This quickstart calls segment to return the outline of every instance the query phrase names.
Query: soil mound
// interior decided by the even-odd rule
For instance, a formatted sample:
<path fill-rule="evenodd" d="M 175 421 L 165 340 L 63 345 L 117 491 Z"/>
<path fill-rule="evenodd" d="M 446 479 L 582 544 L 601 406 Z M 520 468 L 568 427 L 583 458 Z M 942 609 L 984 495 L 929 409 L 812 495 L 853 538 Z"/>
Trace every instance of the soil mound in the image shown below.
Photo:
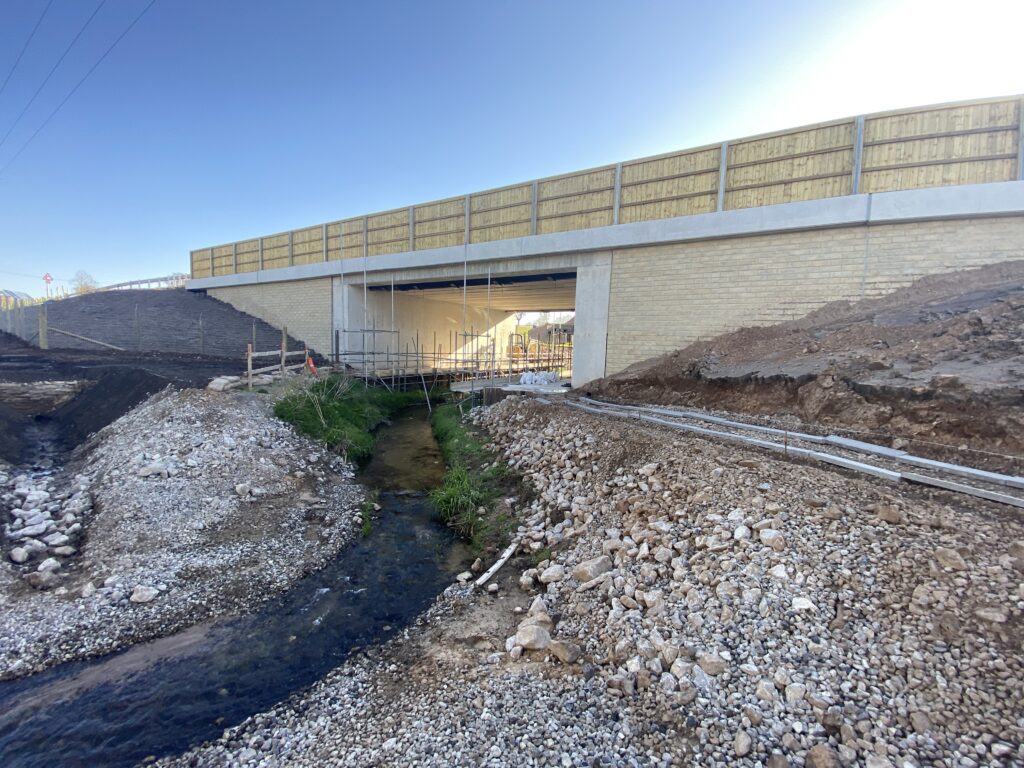
<path fill-rule="evenodd" d="M 1024 260 L 922 278 L 908 287 L 874 300 L 833 302 L 797 320 L 768 327 L 743 328 L 637 364 L 616 375 L 587 385 L 586 390 L 596 395 L 639 402 L 710 407 L 768 416 L 782 415 L 861 434 L 876 441 L 914 442 L 914 451 L 948 456 L 948 449 L 977 451 L 983 465 L 1023 469 L 1021 460 L 1010 455 L 985 457 L 985 453 L 1024 454 Z"/>
<path fill-rule="evenodd" d="M 21 352 L 29 348 L 28 344 L 18 337 L 10 333 L 4 331 L 0 331 L 0 354 L 8 354 Z"/>
<path fill-rule="evenodd" d="M 89 436 L 116 420 L 150 396 L 168 385 L 168 380 L 139 369 L 115 369 L 103 373 L 78 396 L 51 412 L 46 418 L 59 425 L 58 438 L 63 449 L 69 450 L 79 445 Z"/>

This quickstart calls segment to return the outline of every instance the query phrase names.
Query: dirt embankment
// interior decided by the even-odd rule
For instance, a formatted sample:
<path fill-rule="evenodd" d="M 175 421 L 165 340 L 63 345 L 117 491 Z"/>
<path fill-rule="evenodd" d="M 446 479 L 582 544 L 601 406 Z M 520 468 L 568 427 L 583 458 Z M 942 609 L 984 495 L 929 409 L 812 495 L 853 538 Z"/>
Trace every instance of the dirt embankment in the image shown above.
<path fill-rule="evenodd" d="M 154 352 L 242 358 L 248 342 L 254 342 L 258 349 L 276 349 L 281 342 L 281 329 L 203 293 L 180 289 L 100 291 L 46 303 L 50 347 L 94 351 L 102 347 L 84 337 L 135 352 Z M 38 336 L 39 304 L 0 314 L 0 327 L 35 343 Z M 293 349 L 302 348 L 302 341 L 290 336 L 288 345 Z"/>
<path fill-rule="evenodd" d="M 768 416 L 789 416 L 830 429 L 856 433 L 874 442 L 892 442 L 917 452 L 1010 471 L 1024 471 L 1020 456 L 1024 446 L 1024 260 L 922 278 L 904 289 L 877 299 L 831 303 L 798 320 L 767 327 L 745 328 L 636 364 L 618 374 L 587 385 L 584 389 L 596 396 L 640 402 L 705 407 Z"/>
<path fill-rule="evenodd" d="M 19 465 L 29 460 L 39 441 L 39 427 L 44 427 L 48 438 L 56 444 L 49 447 L 61 451 L 73 449 L 90 435 L 118 418 L 150 396 L 170 385 L 181 387 L 204 386 L 216 375 L 240 373 L 244 366 L 243 360 L 182 354 L 71 350 L 41 350 L 8 333 L 0 332 L 0 419 L 0 459 Z M 26 395 L 61 386 L 73 388 L 75 396 L 65 399 L 55 398 L 49 407 L 25 408 Z"/>

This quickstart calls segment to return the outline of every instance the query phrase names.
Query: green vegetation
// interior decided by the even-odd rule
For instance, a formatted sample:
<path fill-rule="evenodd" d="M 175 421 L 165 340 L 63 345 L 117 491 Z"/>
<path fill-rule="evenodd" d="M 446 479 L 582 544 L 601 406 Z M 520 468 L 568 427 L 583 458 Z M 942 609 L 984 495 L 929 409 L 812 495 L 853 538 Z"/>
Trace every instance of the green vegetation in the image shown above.
<path fill-rule="evenodd" d="M 364 537 L 369 536 L 372 531 L 373 520 L 373 516 L 379 495 L 379 493 L 375 488 L 367 491 L 366 497 L 362 503 L 360 515 L 361 517 L 360 534 Z"/>
<path fill-rule="evenodd" d="M 544 547 L 533 554 L 533 563 L 535 567 L 546 560 L 550 560 L 552 556 L 552 550 L 548 547 Z"/>
<path fill-rule="evenodd" d="M 449 404 L 434 408 L 431 421 L 433 431 L 448 469 L 440 487 L 432 491 L 431 498 L 442 520 L 468 542 L 477 553 L 500 546 L 507 540 L 515 523 L 506 513 L 493 510 L 495 501 L 504 493 L 508 478 L 507 470 L 462 422 L 457 407 Z"/>
<path fill-rule="evenodd" d="M 300 432 L 324 442 L 334 449 L 343 452 L 355 462 L 363 462 L 371 458 L 374 441 L 371 431 L 396 412 L 407 406 L 424 402 L 423 391 L 392 392 L 384 388 L 366 387 L 350 378 L 341 376 L 331 376 L 324 379 L 312 381 L 301 379 L 274 404 L 274 412 L 277 417 L 294 425 Z"/>

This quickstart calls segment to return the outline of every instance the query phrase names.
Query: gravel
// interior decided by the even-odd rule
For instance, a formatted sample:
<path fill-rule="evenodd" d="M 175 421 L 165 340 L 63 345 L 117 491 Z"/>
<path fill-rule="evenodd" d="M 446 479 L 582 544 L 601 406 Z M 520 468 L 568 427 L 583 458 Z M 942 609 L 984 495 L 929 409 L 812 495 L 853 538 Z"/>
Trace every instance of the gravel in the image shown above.
<path fill-rule="evenodd" d="M 99 432 L 76 451 L 66 468 L 51 474 L 31 474 L 0 468 L 0 516 L 3 520 L 4 564 L 0 569 L 0 679 L 23 676 L 57 663 L 110 652 L 140 641 L 166 635 L 209 618 L 246 610 L 324 564 L 351 538 L 362 493 L 348 464 L 274 418 L 264 403 L 252 396 L 167 388 Z"/>
<path fill-rule="evenodd" d="M 1024 659 L 1019 638 L 1024 606 L 1024 524 L 999 507 L 938 492 L 901 488 L 648 426 L 630 425 L 516 397 L 473 413 L 508 462 L 534 486 L 536 498 L 518 511 L 522 553 L 500 573 L 498 593 L 451 586 L 419 622 L 390 643 L 355 657 L 308 690 L 228 731 L 219 740 L 161 765 L 512 766 L 542 765 L 943 766 L 1007 765 L 1024 763 Z"/>

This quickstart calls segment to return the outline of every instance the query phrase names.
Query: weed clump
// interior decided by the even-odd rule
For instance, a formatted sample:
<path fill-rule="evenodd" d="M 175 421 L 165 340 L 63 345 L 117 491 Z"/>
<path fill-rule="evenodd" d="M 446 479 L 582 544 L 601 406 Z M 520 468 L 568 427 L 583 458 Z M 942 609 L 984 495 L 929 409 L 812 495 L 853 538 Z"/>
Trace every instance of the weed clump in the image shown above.
<path fill-rule="evenodd" d="M 431 420 L 432 429 L 448 469 L 440 486 L 431 493 L 431 498 L 441 519 L 467 541 L 477 553 L 500 546 L 507 540 L 515 523 L 507 514 L 494 510 L 495 501 L 502 495 L 508 471 L 462 422 L 457 407 L 449 404 L 434 408 Z"/>
<path fill-rule="evenodd" d="M 424 402 L 424 394 L 418 391 L 406 392 L 393 392 L 383 388 L 367 387 L 351 378 L 342 376 L 332 376 L 318 380 L 299 379 L 295 386 L 275 403 L 274 412 L 277 417 L 292 424 L 302 433 L 324 442 L 333 449 L 345 453 L 353 462 L 362 463 L 371 458 L 374 442 L 372 430 L 404 407 Z"/>

